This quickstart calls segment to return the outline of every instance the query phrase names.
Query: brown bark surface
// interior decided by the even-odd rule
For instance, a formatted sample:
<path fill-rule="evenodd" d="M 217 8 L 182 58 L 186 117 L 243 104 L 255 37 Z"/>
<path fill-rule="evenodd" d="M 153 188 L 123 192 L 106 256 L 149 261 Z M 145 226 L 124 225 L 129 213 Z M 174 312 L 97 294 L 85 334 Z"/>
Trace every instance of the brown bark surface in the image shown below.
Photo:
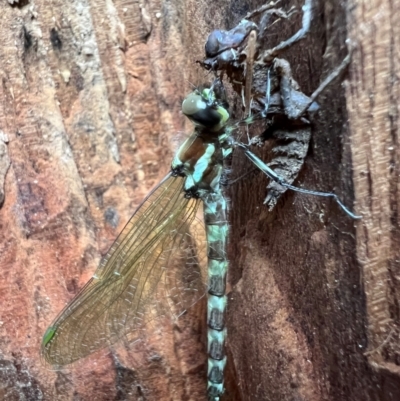
<path fill-rule="evenodd" d="M 206 400 L 205 309 L 201 302 L 177 322 L 162 321 L 160 332 L 152 333 L 147 346 L 130 352 L 123 343 L 83 360 L 71 369 L 53 372 L 39 362 L 40 340 L 47 326 L 92 275 L 98 263 L 143 197 L 167 172 L 178 138 L 191 129 L 180 113 L 180 103 L 192 85 L 211 80 L 194 62 L 203 57 L 205 39 L 213 28 L 231 28 L 262 1 L 169 1 L 99 0 L 94 1 L 24 0 L 1 3 L 0 41 L 0 400 Z M 232 264 L 229 278 L 227 400 L 355 400 L 400 400 L 399 311 L 399 231 L 398 227 L 399 169 L 398 123 L 399 115 L 399 6 L 393 1 L 321 1 L 316 1 L 310 35 L 283 55 L 291 63 L 294 75 L 304 93 L 310 94 L 347 53 L 346 37 L 356 44 L 348 74 L 329 87 L 318 100 L 321 109 L 313 121 L 313 137 L 310 152 L 298 182 L 304 188 L 333 191 L 364 217 L 359 223 L 351 220 L 331 201 L 287 192 L 271 213 L 262 205 L 267 180 L 259 174 L 250 174 L 230 187 L 232 225 L 229 254 Z M 293 34 L 300 26 L 302 12 L 270 28 L 268 41 L 271 46 Z M 235 152 L 231 178 L 239 177 L 252 168 L 239 152 Z M 303 6 L 301 0 L 283 2 L 284 9 Z M 261 149 L 259 154 L 268 161 L 268 154 Z"/>
<path fill-rule="evenodd" d="M 333 83 L 318 99 L 321 109 L 313 123 L 313 140 L 307 161 L 299 180 L 304 187 L 336 192 L 349 206 L 352 201 L 352 176 L 354 181 L 356 210 L 364 216 L 360 222 L 352 222 L 331 202 L 287 192 L 274 213 L 267 213 L 258 202 L 263 193 L 263 179 L 241 182 L 232 189 L 232 256 L 231 283 L 234 289 L 230 301 L 230 349 L 233 355 L 239 384 L 244 400 L 400 400 L 398 308 L 398 250 L 396 246 L 398 235 L 398 70 L 399 36 L 394 22 L 400 11 L 393 2 L 350 1 L 346 4 L 329 1 L 317 3 L 310 36 L 284 55 L 291 63 L 296 78 L 305 93 L 311 93 L 322 79 L 339 63 L 346 53 L 345 40 L 349 37 L 356 46 L 346 81 Z M 235 162 L 239 166 L 246 162 L 242 156 Z M 287 37 L 289 32 L 279 32 L 279 37 Z"/>

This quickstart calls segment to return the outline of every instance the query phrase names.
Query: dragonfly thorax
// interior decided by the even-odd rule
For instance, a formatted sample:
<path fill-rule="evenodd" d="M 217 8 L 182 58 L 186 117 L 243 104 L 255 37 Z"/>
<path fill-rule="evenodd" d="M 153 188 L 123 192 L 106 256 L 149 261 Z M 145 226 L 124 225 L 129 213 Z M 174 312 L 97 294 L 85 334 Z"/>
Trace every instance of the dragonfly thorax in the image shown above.
<path fill-rule="evenodd" d="M 174 158 L 172 165 L 172 174 L 186 177 L 184 187 L 187 198 L 203 198 L 203 193 L 219 191 L 220 181 L 223 166 L 223 151 L 219 142 L 219 138 L 211 135 L 201 135 L 197 130 L 183 143 Z"/>
<path fill-rule="evenodd" d="M 193 133 L 181 146 L 176 154 L 172 163 L 172 175 L 186 177 L 185 182 L 185 196 L 189 198 L 203 198 L 207 193 L 220 191 L 220 182 L 224 155 L 223 152 L 223 144 L 226 140 L 226 124 L 229 118 L 228 107 L 225 91 L 220 81 L 216 79 L 210 88 L 198 89 L 189 94 L 183 102 L 182 107 L 183 112 L 195 125 L 195 129 Z"/>

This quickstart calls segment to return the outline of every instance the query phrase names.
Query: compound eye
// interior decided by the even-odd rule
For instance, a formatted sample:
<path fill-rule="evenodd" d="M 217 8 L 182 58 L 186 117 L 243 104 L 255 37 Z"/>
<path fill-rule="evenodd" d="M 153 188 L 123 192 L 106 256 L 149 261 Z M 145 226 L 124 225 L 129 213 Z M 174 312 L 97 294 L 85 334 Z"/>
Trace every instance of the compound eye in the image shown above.
<path fill-rule="evenodd" d="M 201 110 L 206 109 L 207 105 L 205 101 L 199 93 L 193 92 L 188 95 L 184 100 L 182 104 L 182 113 L 189 117 L 194 114 Z"/>
<path fill-rule="evenodd" d="M 219 124 L 222 118 L 220 112 L 219 114 L 215 107 L 209 105 L 203 97 L 199 93 L 193 92 L 186 97 L 182 104 L 182 112 L 191 120 L 197 125 L 205 127 L 213 127 Z"/>

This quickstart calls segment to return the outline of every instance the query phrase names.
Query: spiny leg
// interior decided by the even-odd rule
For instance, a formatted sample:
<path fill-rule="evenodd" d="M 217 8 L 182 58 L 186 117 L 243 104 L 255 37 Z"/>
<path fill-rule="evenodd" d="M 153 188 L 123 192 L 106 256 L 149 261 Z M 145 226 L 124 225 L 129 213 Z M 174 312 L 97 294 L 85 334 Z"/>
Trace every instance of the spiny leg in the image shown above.
<path fill-rule="evenodd" d="M 353 213 L 342 203 L 337 195 L 333 193 L 314 191 L 300 188 L 287 183 L 282 177 L 277 174 L 266 164 L 259 158 L 247 149 L 247 145 L 239 144 L 237 145 L 244 150 L 245 154 L 253 163 L 255 165 L 272 180 L 282 186 L 297 192 L 316 196 L 333 198 L 335 201 L 347 215 L 354 219 L 361 219 L 361 216 L 356 215 Z"/>
<path fill-rule="evenodd" d="M 276 7 L 281 1 L 282 0 L 278 0 L 275 2 L 271 1 L 270 3 L 266 4 L 265 4 L 250 12 L 243 18 L 246 19 L 251 19 L 256 17 L 259 15 L 263 14 L 267 11 L 270 11 L 276 8 Z M 281 9 L 276 9 L 279 10 Z"/>
<path fill-rule="evenodd" d="M 315 99 L 332 80 L 339 76 L 342 71 L 346 68 L 350 59 L 350 54 L 344 60 L 339 67 L 334 70 L 322 83 L 310 98 L 298 91 L 292 90 L 293 82 L 290 65 L 286 60 L 280 59 L 275 59 L 275 69 L 279 64 L 281 79 L 280 84 L 280 88 L 285 114 L 289 119 L 300 119 L 303 114 L 309 109 Z M 263 172 L 275 183 L 284 188 L 298 192 L 311 195 L 333 198 L 346 214 L 355 219 L 361 218 L 350 211 L 341 201 L 336 194 L 316 191 L 312 191 L 304 189 L 291 185 L 291 181 L 287 182 L 285 178 L 279 175 L 260 159 L 247 149 L 252 144 L 260 144 L 260 137 L 254 137 L 247 145 L 241 144 L 237 145 L 245 150 L 245 154 L 254 164 L 258 168 Z M 268 112 L 269 100 L 269 89 L 267 89 L 267 101 L 265 109 L 256 115 L 247 117 L 246 119 L 236 123 L 236 126 L 243 124 L 249 125 L 261 118 L 265 118 Z M 279 187 L 274 189 L 279 193 L 272 194 L 265 199 L 265 203 L 275 206 L 277 198 L 285 191 L 280 191 Z M 273 185 L 270 189 L 273 191 Z M 305 120 L 306 124 L 309 121 Z"/>
<path fill-rule="evenodd" d="M 273 181 L 282 187 L 288 189 L 301 193 L 316 196 L 332 198 L 348 216 L 354 219 L 359 219 L 362 217 L 353 213 L 347 208 L 336 194 L 327 192 L 316 191 L 300 188 L 292 185 L 283 177 L 278 174 L 259 158 L 248 149 L 251 144 L 255 143 L 254 139 L 260 139 L 257 137 L 252 139 L 252 143 L 247 145 L 242 143 L 236 142 L 233 144 L 235 145 L 243 150 L 245 154 L 253 164 Z M 230 134 L 239 127 L 244 124 L 249 125 L 256 121 L 255 116 L 250 116 L 251 120 L 248 118 L 240 121 L 227 129 L 227 134 Z M 264 203 L 267 203 L 269 198 L 267 197 Z M 258 115 L 262 115 L 261 111 Z M 276 202 L 272 204 L 274 206 Z"/>
<path fill-rule="evenodd" d="M 248 13 L 244 18 L 244 20 L 250 20 L 257 17 L 257 16 L 262 15 L 259 25 L 260 29 L 260 33 L 262 36 L 264 32 L 270 25 L 271 27 L 270 20 L 271 16 L 274 15 L 279 18 L 286 19 L 290 18 L 290 16 L 295 12 L 296 8 L 293 6 L 289 11 L 285 11 L 280 8 L 275 8 L 282 0 L 277 0 L 275 3 L 271 2 L 260 7 Z"/>
<path fill-rule="evenodd" d="M 323 81 L 310 97 L 308 103 L 303 106 L 303 110 L 299 110 L 299 116 L 303 115 L 308 110 L 311 105 L 317 98 L 326 88 L 329 85 L 338 77 L 342 74 L 350 64 L 352 52 L 352 49 L 349 45 L 349 52 L 347 56 L 343 59 L 342 63 L 333 70 Z"/>
<path fill-rule="evenodd" d="M 292 8 L 287 11 L 285 11 L 281 9 L 272 9 L 263 13 L 262 17 L 261 17 L 258 25 L 259 27 L 259 36 L 263 39 L 266 34 L 267 29 L 271 28 L 274 24 L 278 22 L 282 19 L 289 19 L 292 15 L 296 13 L 297 11 L 295 6 L 292 7 Z M 274 20 L 271 24 L 271 20 L 272 16 L 276 16 L 276 20 Z"/>
<path fill-rule="evenodd" d="M 300 40 L 304 38 L 309 31 L 312 17 L 312 6 L 313 0 L 306 0 L 302 8 L 303 10 L 302 26 L 300 30 L 290 38 L 282 42 L 273 48 L 265 51 L 260 58 L 264 63 L 269 63 L 282 52 Z"/>
<path fill-rule="evenodd" d="M 246 156 L 251 160 L 253 164 L 271 179 L 275 183 L 284 188 L 305 194 L 324 197 L 328 197 L 333 199 L 347 215 L 354 219 L 360 219 L 361 217 L 351 212 L 343 203 L 336 194 L 327 192 L 313 191 L 296 187 L 294 186 L 283 177 L 278 174 L 259 158 L 247 149 L 252 144 L 261 145 L 261 137 L 254 137 L 248 145 L 240 144 L 236 143 L 240 148 L 244 149 Z M 273 193 L 265 199 L 264 203 L 273 203 L 269 205 L 273 207 L 276 203 L 273 198 L 276 197 L 276 200 L 285 191 L 279 191 L 278 188 L 274 188 L 280 193 L 274 195 Z M 264 113 L 263 111 L 254 116 L 250 116 L 244 120 L 245 124 L 249 125 L 256 121 L 258 117 L 262 116 Z M 328 76 L 329 82 L 340 74 L 341 70 L 339 73 L 337 68 L 335 71 Z M 309 101 L 308 106 L 303 110 L 303 114 L 313 102 Z M 327 78 L 323 83 L 323 90 L 327 85 Z M 343 70 L 342 66 L 344 62 L 338 67 Z M 274 185 L 271 186 L 270 190 L 273 190 Z M 238 122 L 238 126 L 244 122 Z M 319 90 L 318 94 L 322 92 Z"/>
<path fill-rule="evenodd" d="M 343 203 L 336 194 L 332 193 L 308 190 L 294 186 L 287 182 L 284 177 L 280 176 L 258 157 L 248 150 L 249 146 L 254 143 L 254 138 L 248 145 L 236 142 L 235 144 L 239 147 L 244 150 L 246 156 L 252 161 L 254 165 L 269 177 L 272 181 L 285 188 L 301 193 L 316 196 L 332 198 L 348 216 L 354 219 L 360 219 L 361 217 L 351 212 Z M 244 125 L 248 126 L 260 119 L 265 117 L 266 111 L 264 110 L 253 116 L 249 116 L 231 126 L 226 128 L 226 133 L 223 137 L 223 141 L 228 141 L 232 133 L 240 127 Z M 338 76 L 338 73 L 335 72 L 330 74 L 329 78 Z M 259 141 L 259 137 L 255 139 Z M 266 203 L 268 198 L 267 198 L 265 202 Z M 305 98 L 308 98 L 304 95 Z"/>
<path fill-rule="evenodd" d="M 289 119 L 298 119 L 304 116 L 312 104 L 331 82 L 339 76 L 349 65 L 351 59 L 352 47 L 348 40 L 348 55 L 343 59 L 342 63 L 331 72 L 308 99 L 305 95 L 303 99 L 298 96 L 292 96 L 292 90 L 297 88 L 293 88 L 293 82 L 295 82 L 292 76 L 290 64 L 285 60 L 276 58 L 280 53 L 291 46 L 298 41 L 305 37 L 309 30 L 312 17 L 312 0 L 306 0 L 303 9 L 303 14 L 302 27 L 297 33 L 287 40 L 282 42 L 274 48 L 265 51 L 259 58 L 261 62 L 267 65 L 273 62 L 273 68 L 280 78 L 280 91 L 285 113 Z M 269 101 L 266 102 L 265 113 L 268 113 Z M 267 83 L 267 91 L 266 95 L 268 100 L 270 95 Z M 262 35 L 262 29 L 260 29 L 260 35 Z M 246 87 L 246 92 L 249 90 Z M 254 13 L 258 12 L 257 9 Z"/>
<path fill-rule="evenodd" d="M 274 48 L 265 52 L 258 58 L 257 63 L 268 69 L 266 88 L 266 100 L 264 109 L 254 115 L 250 115 L 254 60 L 254 56 L 258 45 L 256 31 L 251 31 L 248 37 L 250 39 L 244 51 L 245 55 L 245 72 L 244 85 L 245 97 L 244 102 L 246 117 L 229 128 L 226 133 L 230 134 L 241 126 L 248 126 L 254 122 L 276 113 L 286 116 L 289 120 L 298 120 L 306 125 L 310 124 L 303 116 L 311 107 L 315 99 L 330 82 L 338 76 L 348 63 L 348 57 L 320 86 L 310 98 L 298 90 L 299 88 L 292 76 L 290 64 L 286 60 L 275 58 L 279 53 L 304 37 L 309 30 L 312 14 L 312 0 L 306 0 L 303 9 L 303 26 L 297 33 L 286 41 L 282 42 Z M 294 171 L 290 170 L 287 178 L 282 177 L 260 160 L 256 163 L 254 158 L 249 156 L 253 154 L 246 148 L 255 141 L 260 142 L 260 138 L 254 138 L 246 145 L 242 145 L 246 150 L 246 154 L 258 168 L 268 175 L 277 186 L 275 195 L 272 195 L 272 207 L 285 189 L 291 189 L 300 192 L 321 196 L 332 197 L 349 216 L 357 217 L 347 209 L 335 194 L 305 190 L 292 186 L 291 182 L 296 178 L 304 159 L 308 146 L 308 140 L 304 153 L 297 162 L 299 166 Z M 279 82 L 278 88 L 282 100 L 283 110 L 269 110 L 271 87 L 269 74 L 271 70 L 278 76 Z M 271 12 L 272 2 L 245 17 L 250 18 L 265 12 Z M 289 143 L 287 157 L 295 157 L 291 149 Z M 285 145 L 277 148 L 281 152 L 285 150 Z M 287 171 L 282 165 L 282 172 Z M 280 191 L 279 185 L 283 187 Z"/>
<path fill-rule="evenodd" d="M 344 204 L 336 194 L 328 192 L 324 192 L 305 189 L 294 186 L 287 182 L 283 177 L 279 175 L 265 163 L 259 158 L 254 154 L 248 150 L 248 146 L 244 144 L 240 143 L 235 144 L 242 149 L 247 157 L 253 164 L 275 183 L 285 188 L 290 190 L 308 195 L 323 197 L 327 197 L 332 198 L 347 215 L 353 219 L 361 219 L 362 216 L 357 215 L 350 211 Z M 228 184 L 232 184 L 241 179 L 253 171 L 249 171 L 244 174 L 240 177 L 232 181 Z M 267 203 L 269 198 L 267 197 L 263 204 Z"/>

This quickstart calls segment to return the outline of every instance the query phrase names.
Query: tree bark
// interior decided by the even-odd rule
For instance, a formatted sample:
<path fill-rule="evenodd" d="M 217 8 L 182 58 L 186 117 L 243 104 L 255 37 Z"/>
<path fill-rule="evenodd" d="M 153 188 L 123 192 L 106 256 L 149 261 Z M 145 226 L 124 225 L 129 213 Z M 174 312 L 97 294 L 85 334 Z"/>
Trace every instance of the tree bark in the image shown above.
<path fill-rule="evenodd" d="M 243 400 L 400 400 L 399 360 L 398 355 L 399 333 L 397 259 L 398 218 L 397 213 L 398 191 L 398 66 L 396 61 L 399 45 L 394 22 L 400 11 L 398 6 L 391 2 L 350 1 L 346 4 L 333 1 L 319 2 L 315 9 L 311 32 L 306 39 L 285 54 L 303 91 L 309 95 L 346 54 L 345 41 L 349 37 L 355 47 L 347 78 L 342 85 L 339 80 L 330 86 L 318 99 L 321 109 L 313 123 L 313 137 L 308 159 L 299 180 L 302 187 L 335 192 L 350 206 L 352 202 L 352 180 L 354 184 L 356 211 L 364 216 L 360 222 L 351 221 L 331 202 L 288 192 L 273 213 L 267 213 L 259 204 L 264 184 L 262 179 L 242 182 L 232 189 L 232 254 L 231 283 L 234 289 L 230 301 L 230 348 Z M 278 40 L 288 36 L 288 32 L 280 32 Z M 244 163 L 241 156 L 236 165 Z"/>
<path fill-rule="evenodd" d="M 206 36 L 215 28 L 231 28 L 263 1 L 148 1 L 116 0 L 76 1 L 12 0 L 3 3 L 0 30 L 0 202 L 0 400 L 206 400 L 205 307 L 201 301 L 176 323 L 163 321 L 162 332 L 150 333 L 147 347 L 130 352 L 124 342 L 83 360 L 71 369 L 53 372 L 40 363 L 39 344 L 46 328 L 86 282 L 140 201 L 168 170 L 176 146 L 174 138 L 193 129 L 180 113 L 180 104 L 192 85 L 211 80 L 194 61 L 203 59 Z M 350 38 L 355 47 L 346 80 L 337 80 L 319 97 L 320 111 L 312 122 L 313 137 L 308 157 L 296 184 L 305 188 L 335 192 L 364 219 L 354 222 L 329 200 L 286 192 L 272 213 L 262 205 L 267 180 L 259 174 L 248 175 L 231 186 L 230 287 L 228 313 L 228 365 L 226 375 L 226 400 L 400 400 L 399 305 L 398 209 L 399 27 L 400 8 L 393 2 L 350 0 L 344 2 L 315 0 L 311 33 L 282 56 L 288 60 L 303 92 L 309 95 L 347 54 L 346 39 Z M 281 2 L 285 10 L 295 5 L 300 12 L 268 30 L 268 45 L 272 47 L 300 28 L 302 0 Z M 239 151 L 234 152 L 231 179 L 252 168 Z M 237 96 L 231 95 L 236 101 L 233 117 L 241 118 Z M 269 156 L 262 148 L 258 153 L 267 161 Z"/>

